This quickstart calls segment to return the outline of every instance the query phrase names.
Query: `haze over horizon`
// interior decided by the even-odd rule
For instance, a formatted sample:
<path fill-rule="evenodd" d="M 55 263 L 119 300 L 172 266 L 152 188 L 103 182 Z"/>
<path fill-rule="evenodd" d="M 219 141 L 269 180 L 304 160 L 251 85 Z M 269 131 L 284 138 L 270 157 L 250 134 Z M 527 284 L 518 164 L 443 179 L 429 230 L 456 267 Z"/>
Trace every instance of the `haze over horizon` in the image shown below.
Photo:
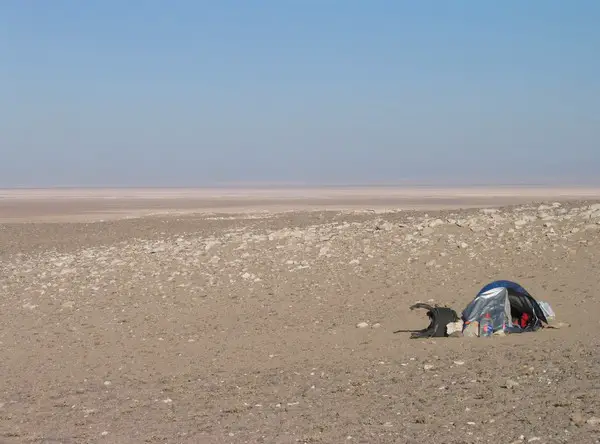
<path fill-rule="evenodd" d="M 0 187 L 121 186 L 191 187 L 233 183 L 359 184 L 392 183 L 504 184 L 513 183 L 600 184 L 600 3 L 592 0 L 571 1 L 442 2 L 374 1 L 235 2 L 228 0 L 206 4 L 185 0 L 170 4 L 156 0 L 141 2 L 22 2 L 11 0 L 0 3 L 0 97 Z"/>

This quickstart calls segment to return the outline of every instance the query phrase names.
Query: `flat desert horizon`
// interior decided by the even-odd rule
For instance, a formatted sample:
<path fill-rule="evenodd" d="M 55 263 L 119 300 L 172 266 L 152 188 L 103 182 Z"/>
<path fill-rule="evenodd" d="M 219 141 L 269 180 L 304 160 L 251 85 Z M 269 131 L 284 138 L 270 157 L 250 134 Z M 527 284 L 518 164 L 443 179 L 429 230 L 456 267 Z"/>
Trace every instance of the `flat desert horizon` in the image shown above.
<path fill-rule="evenodd" d="M 448 186 L 428 185 L 372 186 L 357 185 L 318 187 L 308 186 L 282 187 L 278 186 L 258 187 L 151 188 L 0 188 L 0 222 L 89 222 L 156 215 L 301 211 L 370 209 L 379 210 L 451 209 L 509 205 L 548 200 L 564 201 L 600 198 L 600 186 L 531 186 L 515 185 L 493 186 Z"/>

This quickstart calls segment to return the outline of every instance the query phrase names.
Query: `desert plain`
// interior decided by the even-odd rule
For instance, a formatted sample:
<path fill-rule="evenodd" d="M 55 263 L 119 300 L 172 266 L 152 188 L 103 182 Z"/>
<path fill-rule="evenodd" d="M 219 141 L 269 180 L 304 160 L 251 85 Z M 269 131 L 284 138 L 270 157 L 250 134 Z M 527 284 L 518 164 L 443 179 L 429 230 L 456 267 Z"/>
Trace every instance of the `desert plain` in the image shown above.
<path fill-rule="evenodd" d="M 0 190 L 0 443 L 600 443 L 600 189 L 543 187 L 385 188 L 348 188 L 329 189 L 89 190 Z M 418 301 L 450 306 L 459 313 L 486 283 L 499 279 L 517 280 L 537 299 L 550 303 L 562 327 L 500 337 L 409 339 L 409 334 L 394 331 L 425 328 L 429 322 L 423 311 L 409 311 L 409 306 Z"/>

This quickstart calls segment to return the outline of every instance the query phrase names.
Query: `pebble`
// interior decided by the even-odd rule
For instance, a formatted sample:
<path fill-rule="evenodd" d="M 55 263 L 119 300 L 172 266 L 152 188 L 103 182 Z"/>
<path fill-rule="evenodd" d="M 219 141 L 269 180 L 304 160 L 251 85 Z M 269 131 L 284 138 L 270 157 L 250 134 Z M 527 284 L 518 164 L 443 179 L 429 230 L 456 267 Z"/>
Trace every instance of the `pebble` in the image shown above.
<path fill-rule="evenodd" d="M 381 229 L 385 231 L 389 231 L 393 230 L 394 227 L 392 223 L 388 222 L 384 222 L 380 227 Z"/>
<path fill-rule="evenodd" d="M 513 380 L 509 379 L 508 379 L 502 387 L 504 388 L 511 389 L 516 387 L 520 385 L 519 383 Z"/>
<path fill-rule="evenodd" d="M 586 422 L 585 418 L 580 413 L 576 413 L 572 415 L 570 419 L 573 424 L 579 427 L 585 424 Z"/>
<path fill-rule="evenodd" d="M 595 417 L 591 417 L 585 422 L 588 424 L 594 426 L 600 425 L 600 418 Z"/>
<path fill-rule="evenodd" d="M 500 211 L 498 209 L 488 208 L 484 208 L 486 209 L 481 209 L 480 212 L 486 215 L 491 215 L 496 214 Z"/>

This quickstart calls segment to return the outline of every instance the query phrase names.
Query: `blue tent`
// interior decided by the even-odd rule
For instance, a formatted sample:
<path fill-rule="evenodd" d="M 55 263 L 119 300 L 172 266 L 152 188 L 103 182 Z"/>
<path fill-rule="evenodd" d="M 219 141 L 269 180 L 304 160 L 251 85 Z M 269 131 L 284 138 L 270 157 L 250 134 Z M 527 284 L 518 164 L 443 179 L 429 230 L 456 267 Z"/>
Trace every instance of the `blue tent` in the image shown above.
<path fill-rule="evenodd" d="M 462 316 L 464 327 L 474 322 L 481 324 L 483 318 L 487 316 L 491 318 L 492 327 L 495 332 L 501 330 L 507 333 L 517 333 L 536 330 L 548 323 L 545 315 L 539 304 L 524 287 L 515 282 L 507 280 L 499 280 L 490 283 L 483 287 L 463 311 Z"/>
<path fill-rule="evenodd" d="M 478 296 L 483 293 L 496 288 L 504 288 L 509 289 L 515 292 L 531 297 L 531 296 L 522 286 L 517 283 L 507 280 L 500 280 L 489 283 L 485 286 L 479 291 Z"/>

